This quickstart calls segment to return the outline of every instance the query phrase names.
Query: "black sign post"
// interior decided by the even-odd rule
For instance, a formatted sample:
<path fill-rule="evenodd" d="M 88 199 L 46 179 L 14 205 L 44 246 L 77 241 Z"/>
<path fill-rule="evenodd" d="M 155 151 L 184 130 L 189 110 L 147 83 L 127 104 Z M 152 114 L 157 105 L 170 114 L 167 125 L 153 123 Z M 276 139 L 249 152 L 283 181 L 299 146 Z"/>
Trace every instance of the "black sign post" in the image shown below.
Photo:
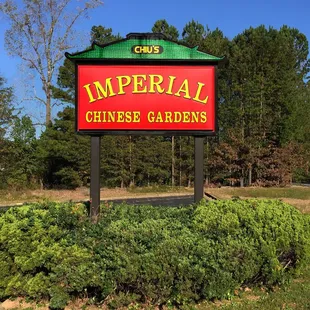
<path fill-rule="evenodd" d="M 204 161 L 204 137 L 196 137 L 195 135 L 194 140 L 195 161 L 194 188 L 194 202 L 196 203 L 200 202 L 203 198 L 204 192 Z"/>
<path fill-rule="evenodd" d="M 100 209 L 100 136 L 91 136 L 91 170 L 90 193 L 90 198 L 91 196 L 90 205 L 90 216 L 92 223 L 97 223 Z"/>

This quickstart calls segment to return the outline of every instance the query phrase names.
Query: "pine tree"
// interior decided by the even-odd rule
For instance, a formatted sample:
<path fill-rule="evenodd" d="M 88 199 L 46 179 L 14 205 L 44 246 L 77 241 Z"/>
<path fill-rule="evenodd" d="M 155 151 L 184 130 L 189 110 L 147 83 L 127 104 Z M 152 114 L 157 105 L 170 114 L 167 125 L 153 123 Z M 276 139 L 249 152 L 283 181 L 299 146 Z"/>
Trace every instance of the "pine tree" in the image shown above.
<path fill-rule="evenodd" d="M 84 184 L 85 186 L 88 182 L 90 177 L 90 164 L 89 160 L 90 156 L 90 137 L 76 134 L 74 126 L 74 109 L 70 107 L 66 107 L 63 111 L 59 112 L 55 120 L 54 124 L 49 126 L 42 134 L 38 142 L 38 157 L 41 163 L 42 170 L 41 171 L 42 175 L 41 176 L 45 187 L 75 188 Z"/>
<path fill-rule="evenodd" d="M 161 33 L 165 35 L 169 40 L 177 41 L 179 37 L 179 33 L 176 27 L 169 25 L 165 19 L 161 19 L 163 20 L 157 20 L 152 28 L 152 32 L 155 33 Z"/>

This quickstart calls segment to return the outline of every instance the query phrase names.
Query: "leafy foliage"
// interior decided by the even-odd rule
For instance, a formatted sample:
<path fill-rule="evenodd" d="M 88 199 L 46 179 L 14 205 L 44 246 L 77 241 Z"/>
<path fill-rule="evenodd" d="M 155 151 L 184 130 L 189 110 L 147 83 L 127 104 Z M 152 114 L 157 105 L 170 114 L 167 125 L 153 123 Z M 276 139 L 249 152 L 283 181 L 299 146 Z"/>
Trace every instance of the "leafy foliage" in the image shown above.
<path fill-rule="evenodd" d="M 174 304 L 178 305 L 202 299 L 227 298 L 240 286 L 262 285 L 269 286 L 286 283 L 310 258 L 309 236 L 310 230 L 310 219 L 288 205 L 279 201 L 255 200 L 217 201 L 207 204 L 203 202 L 195 206 L 172 208 L 119 205 L 112 206 L 102 205 L 101 218 L 98 224 L 90 225 L 83 205 L 46 203 L 12 208 L 0 216 L 0 256 L 3 263 L 0 272 L 0 298 L 10 297 L 21 295 L 33 298 L 49 298 L 51 308 L 63 308 L 72 296 L 95 297 L 99 300 L 106 300 L 110 307 L 128 306 L 133 301 L 147 301 L 153 304 Z"/>

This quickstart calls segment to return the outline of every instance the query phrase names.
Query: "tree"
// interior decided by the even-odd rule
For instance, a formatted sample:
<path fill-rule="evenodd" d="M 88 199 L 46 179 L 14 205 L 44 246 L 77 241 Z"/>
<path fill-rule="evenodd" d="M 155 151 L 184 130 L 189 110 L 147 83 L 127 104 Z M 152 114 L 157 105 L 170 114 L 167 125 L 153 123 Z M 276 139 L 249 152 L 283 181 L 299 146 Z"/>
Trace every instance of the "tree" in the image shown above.
<path fill-rule="evenodd" d="M 179 37 L 179 33 L 175 26 L 170 26 L 165 19 L 161 19 L 163 20 L 157 20 L 152 28 L 152 32 L 155 33 L 161 33 L 165 35 L 168 39 L 175 41 L 177 41 Z"/>
<path fill-rule="evenodd" d="M 308 44 L 306 38 L 295 29 L 284 26 L 279 30 L 271 28 L 267 29 L 263 26 L 246 29 L 243 33 L 236 36 L 231 43 L 230 50 L 229 65 L 227 69 L 226 83 L 219 82 L 220 87 L 226 87 L 226 91 L 221 93 L 220 104 L 220 121 L 222 141 L 228 142 L 239 159 L 235 168 L 234 176 L 242 184 L 246 182 L 250 185 L 254 181 L 270 183 L 268 178 L 275 179 L 271 174 L 273 170 L 269 165 L 274 165 L 272 161 L 263 160 L 265 154 L 270 154 L 265 158 L 278 155 L 281 149 L 287 151 L 286 144 L 298 137 L 302 139 L 307 125 L 302 115 L 309 115 L 309 108 L 307 108 L 307 101 L 305 81 L 309 70 L 309 63 L 307 59 L 308 51 Z M 283 160 L 284 156 L 277 156 L 277 160 Z M 271 147 L 278 150 L 270 153 Z M 286 169 L 277 169 L 278 174 Z M 225 153 L 225 144 L 221 145 L 222 149 Z M 280 154 L 288 153 L 284 151 Z"/>
<path fill-rule="evenodd" d="M 113 41 L 122 39 L 122 37 L 118 34 L 114 35 L 112 32 L 112 28 L 107 28 L 103 26 L 99 25 L 100 26 L 93 26 L 91 29 L 91 43 L 94 42 L 95 42 L 98 44 L 104 44 L 109 43 Z"/>
<path fill-rule="evenodd" d="M 61 186 L 73 187 L 85 182 L 89 178 L 89 148 L 90 141 L 89 137 L 79 136 L 74 138 L 76 153 L 72 150 L 70 158 L 65 157 L 65 151 L 61 156 L 64 158 L 56 164 L 60 166 L 44 176 L 48 184 L 56 183 Z M 102 184 L 112 186 L 127 185 L 130 175 L 129 171 L 127 171 L 129 159 L 127 149 L 129 149 L 127 141 L 124 137 L 114 137 L 103 137 L 101 145 L 102 147 L 102 159 L 101 164 L 105 171 Z M 65 59 L 62 66 L 60 66 L 57 81 L 57 86 L 53 87 L 53 97 L 57 99 L 70 104 L 74 104 L 75 88 L 75 68 L 73 63 L 69 60 Z M 91 27 L 90 39 L 90 43 L 95 42 L 98 44 L 105 44 L 115 40 L 121 39 L 120 34 L 114 35 L 111 29 L 100 25 Z M 59 114 L 59 119 L 52 128 L 48 129 L 44 136 L 48 137 L 55 134 L 57 129 L 64 115 L 66 115 L 66 125 L 70 134 L 77 136 L 74 132 L 74 109 L 66 107 L 62 114 Z M 55 150 L 52 149 L 57 146 L 51 143 L 49 153 L 43 156 L 43 161 L 46 159 L 51 162 L 55 161 L 54 157 Z M 69 136 L 61 136 L 62 141 L 67 140 L 70 145 Z M 88 148 L 82 155 L 78 149 L 83 149 Z M 78 175 L 80 168 L 85 172 L 83 175 Z M 72 176 L 66 180 L 64 178 L 65 173 Z M 113 171 L 113 164 L 116 164 Z M 42 154 L 44 153 L 42 144 Z"/>
<path fill-rule="evenodd" d="M 183 29 L 182 36 L 182 41 L 188 45 L 193 47 L 196 46 L 201 46 L 202 41 L 205 39 L 207 33 L 204 26 L 201 24 L 192 20 L 191 22 L 187 23 Z"/>
<path fill-rule="evenodd" d="M 74 121 L 74 109 L 71 107 L 66 107 L 63 111 L 59 112 L 54 124 L 50 125 L 42 134 L 38 143 L 37 157 L 41 163 L 41 176 L 44 186 L 48 188 L 54 187 L 69 188 L 75 188 L 83 184 L 86 185 L 90 176 L 90 165 L 89 161 L 90 153 L 90 138 L 87 136 L 83 136 L 75 134 Z"/>
<path fill-rule="evenodd" d="M 46 114 L 45 124 L 48 125 L 51 121 L 52 105 L 52 88 L 54 75 L 60 61 L 64 55 L 64 51 L 73 48 L 72 43 L 73 28 L 75 24 L 81 17 L 86 15 L 90 10 L 97 7 L 102 4 L 101 0 L 78 1 L 84 4 L 74 11 L 70 6 L 74 4 L 72 0 L 45 0 L 41 1 L 33 0 L 25 0 L 21 1 L 6 0 L 0 4 L 0 11 L 7 17 L 11 27 L 6 31 L 5 38 L 6 48 L 11 55 L 19 57 L 24 61 L 28 68 L 35 71 L 39 76 L 44 94 L 43 99 L 39 94 L 35 95 L 35 99 L 45 106 Z"/>
<path fill-rule="evenodd" d="M 28 188 L 32 186 L 36 186 L 38 179 L 38 169 L 39 167 L 37 163 L 36 152 L 37 145 L 36 134 L 34 126 L 29 116 L 23 116 L 23 117 L 15 119 L 10 135 L 11 141 L 9 151 L 10 149 L 10 157 L 13 161 L 9 168 L 7 172 L 8 177 L 7 182 L 9 186 L 13 188 L 18 189 Z"/>
<path fill-rule="evenodd" d="M 179 37 L 179 33 L 177 29 L 173 26 L 170 26 L 165 19 L 161 19 L 163 20 L 157 20 L 152 28 L 152 32 L 157 33 L 162 33 L 169 39 L 175 41 L 177 41 Z M 175 184 L 175 138 L 173 135 L 171 138 L 171 185 L 174 186 Z"/>
<path fill-rule="evenodd" d="M 75 96 L 75 67 L 73 63 L 69 59 L 65 59 L 63 63 L 59 68 L 57 80 L 57 86 L 52 86 L 52 94 L 54 99 L 58 99 L 65 103 L 69 103 L 73 104 Z M 98 44 L 105 44 L 116 40 L 120 40 L 121 36 L 118 34 L 113 34 L 111 28 L 107 28 L 103 26 L 99 25 L 100 26 L 94 26 L 91 28 L 90 39 L 90 43 L 95 42 Z"/>
<path fill-rule="evenodd" d="M 174 169 L 175 184 L 177 184 L 180 186 L 186 186 L 190 187 L 194 178 L 194 138 L 190 136 L 184 137 L 181 136 L 174 139 L 174 155 L 175 155 L 173 159 L 175 164 Z M 166 156 L 170 156 L 169 155 L 168 151 Z"/>
<path fill-rule="evenodd" d="M 154 136 L 142 136 L 137 138 L 135 149 L 137 154 L 136 155 L 137 159 L 136 168 L 136 180 L 137 185 L 146 185 L 148 186 L 156 184 L 163 185 L 168 185 L 170 180 L 171 174 L 169 173 L 170 163 L 170 142 L 166 138 Z"/>
<path fill-rule="evenodd" d="M 13 88 L 5 85 L 6 83 L 5 79 L 4 78 L 0 76 L 0 141 L 2 137 L 3 138 L 6 132 L 8 126 L 9 126 L 13 119 L 13 112 L 14 110 L 12 102 L 14 96 L 13 93 Z"/>
<path fill-rule="evenodd" d="M 6 187 L 7 181 L 7 173 L 8 169 L 11 165 L 10 149 L 11 143 L 7 138 L 7 131 L 9 127 L 13 122 L 15 117 L 14 112 L 14 108 L 12 103 L 13 97 L 13 87 L 6 86 L 6 82 L 4 78 L 0 75 L 0 188 Z"/>

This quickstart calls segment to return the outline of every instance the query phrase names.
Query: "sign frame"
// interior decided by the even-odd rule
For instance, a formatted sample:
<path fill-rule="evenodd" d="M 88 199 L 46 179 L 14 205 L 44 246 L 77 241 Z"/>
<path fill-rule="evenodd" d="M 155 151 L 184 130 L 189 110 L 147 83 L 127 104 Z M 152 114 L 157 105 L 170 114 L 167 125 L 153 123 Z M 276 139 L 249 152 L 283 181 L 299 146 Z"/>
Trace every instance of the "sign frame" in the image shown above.
<path fill-rule="evenodd" d="M 174 136 L 216 136 L 218 129 L 218 65 L 218 61 L 202 60 L 160 60 L 138 59 L 77 59 L 75 63 L 75 125 L 76 133 L 83 135 L 97 136 L 110 135 L 139 135 Z M 186 68 L 186 66 L 196 67 L 205 67 L 210 66 L 214 67 L 214 130 L 145 130 L 141 129 L 133 130 L 127 130 L 111 129 L 107 130 L 103 129 L 89 129 L 78 130 L 78 76 L 77 72 L 80 65 L 96 66 L 100 65 L 107 66 L 115 66 L 119 65 L 126 66 L 157 66 L 181 66 Z"/>

